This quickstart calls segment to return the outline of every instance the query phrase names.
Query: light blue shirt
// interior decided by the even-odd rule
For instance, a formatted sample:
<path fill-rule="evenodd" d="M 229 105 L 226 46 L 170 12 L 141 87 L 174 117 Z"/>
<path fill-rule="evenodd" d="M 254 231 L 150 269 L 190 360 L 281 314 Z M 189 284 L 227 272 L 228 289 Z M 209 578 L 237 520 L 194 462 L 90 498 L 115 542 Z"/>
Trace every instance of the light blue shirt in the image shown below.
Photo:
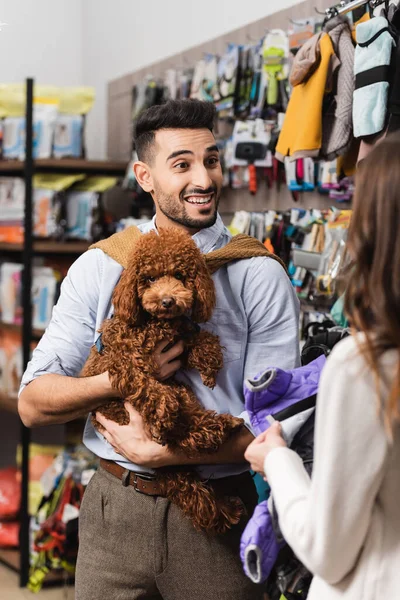
<path fill-rule="evenodd" d="M 289 369 L 299 365 L 299 349 L 298 330 L 299 302 L 287 274 L 277 261 L 265 257 L 256 257 L 251 259 L 236 261 L 219 269 L 213 276 L 217 300 L 212 319 L 201 327 L 218 335 L 224 349 L 224 366 L 218 375 L 216 387 L 212 390 L 204 386 L 197 371 L 178 371 L 177 378 L 190 384 L 200 402 L 205 408 L 242 417 L 249 424 L 244 408 L 243 381 L 270 367 Z M 80 372 L 98 335 L 98 331 L 103 321 L 112 315 L 111 295 L 122 273 L 122 267 L 100 249 L 92 249 L 80 256 L 72 266 L 62 284 L 60 298 L 54 308 L 51 321 L 34 352 L 22 380 L 21 389 L 38 376 L 48 373 L 77 377 Z M 99 457 L 115 461 L 124 467 L 138 472 L 149 471 L 120 457 L 99 432 L 94 429 L 88 417 L 84 432 L 83 443 Z M 202 230 L 193 236 L 194 241 L 204 254 L 226 245 L 231 237 L 219 216 L 211 228 Z M 228 476 L 246 471 L 247 465 L 211 465 L 197 467 L 203 478 Z M 155 228 L 155 219 L 139 227 L 144 234 Z"/>

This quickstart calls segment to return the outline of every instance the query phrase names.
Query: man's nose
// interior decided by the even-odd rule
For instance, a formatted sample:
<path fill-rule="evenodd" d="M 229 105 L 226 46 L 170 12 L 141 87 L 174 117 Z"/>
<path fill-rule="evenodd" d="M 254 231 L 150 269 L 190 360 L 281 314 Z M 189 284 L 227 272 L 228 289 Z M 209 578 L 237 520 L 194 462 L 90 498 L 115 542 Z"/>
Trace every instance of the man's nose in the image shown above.
<path fill-rule="evenodd" d="M 202 164 L 197 167 L 194 172 L 192 181 L 193 187 L 200 188 L 206 190 L 213 186 L 213 182 L 206 167 Z"/>

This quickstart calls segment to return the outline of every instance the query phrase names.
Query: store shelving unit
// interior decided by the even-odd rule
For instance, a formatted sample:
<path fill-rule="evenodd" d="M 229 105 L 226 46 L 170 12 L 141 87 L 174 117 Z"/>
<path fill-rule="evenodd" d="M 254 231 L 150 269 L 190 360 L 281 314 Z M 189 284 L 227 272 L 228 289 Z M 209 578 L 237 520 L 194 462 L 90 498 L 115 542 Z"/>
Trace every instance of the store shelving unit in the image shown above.
<path fill-rule="evenodd" d="M 17 331 L 21 334 L 21 343 L 23 351 L 23 364 L 24 370 L 30 359 L 31 342 L 40 338 L 43 332 L 32 329 L 32 305 L 31 292 L 33 255 L 63 255 L 74 259 L 88 248 L 89 243 L 80 241 L 62 242 L 51 240 L 34 239 L 32 180 L 35 172 L 102 174 L 122 177 L 126 170 L 126 162 L 110 161 L 93 161 L 77 159 L 48 159 L 34 161 L 32 152 L 33 132 L 33 93 L 34 83 L 33 79 L 26 79 L 26 138 L 25 161 L 0 161 L 0 176 L 20 176 L 24 178 L 25 190 L 24 244 L 0 243 L 0 257 L 9 256 L 16 256 L 23 262 L 22 291 L 23 325 L 11 325 L 0 322 L 0 331 L 5 329 Z M 0 549 L 0 561 L 19 573 L 21 587 L 25 587 L 29 578 L 30 557 L 29 536 L 28 488 L 29 480 L 29 450 L 31 439 L 31 432 L 21 422 L 20 431 L 20 442 L 22 450 L 21 477 L 22 494 L 20 521 L 21 525 L 19 550 Z M 17 397 L 11 397 L 0 390 L 0 408 L 17 414 Z M 63 582 L 65 577 L 55 572 L 49 579 Z"/>

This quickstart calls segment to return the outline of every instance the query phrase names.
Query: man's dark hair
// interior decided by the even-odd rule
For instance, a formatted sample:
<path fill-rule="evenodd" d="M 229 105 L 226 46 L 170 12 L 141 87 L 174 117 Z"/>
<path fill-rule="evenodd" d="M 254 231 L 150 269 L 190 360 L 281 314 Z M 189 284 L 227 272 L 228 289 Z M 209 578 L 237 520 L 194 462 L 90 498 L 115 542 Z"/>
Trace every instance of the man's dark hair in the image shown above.
<path fill-rule="evenodd" d="M 138 118 L 134 127 L 134 135 L 135 147 L 139 160 L 146 162 L 150 162 L 152 158 L 152 154 L 155 137 L 155 132 L 162 129 L 208 129 L 212 132 L 216 113 L 216 109 L 213 103 L 194 99 L 183 99 L 181 100 L 170 100 L 163 104 L 153 106 L 143 112 Z"/>

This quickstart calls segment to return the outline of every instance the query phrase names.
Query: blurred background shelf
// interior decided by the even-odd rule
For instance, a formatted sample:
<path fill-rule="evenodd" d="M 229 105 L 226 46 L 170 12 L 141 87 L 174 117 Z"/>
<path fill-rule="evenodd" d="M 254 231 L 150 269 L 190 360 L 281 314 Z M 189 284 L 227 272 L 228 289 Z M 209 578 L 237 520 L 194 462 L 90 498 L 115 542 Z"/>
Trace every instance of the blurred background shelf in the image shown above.
<path fill-rule="evenodd" d="M 9 567 L 15 571 L 19 572 L 20 566 L 20 551 L 17 549 L 4 549 L 0 548 L 0 562 L 5 565 Z"/>
<path fill-rule="evenodd" d="M 8 412 L 12 413 L 16 415 L 18 414 L 17 403 L 17 396 L 12 396 L 4 392 L 0 389 L 0 410 L 4 410 Z"/>
<path fill-rule="evenodd" d="M 22 335 L 22 327 L 21 325 L 5 323 L 0 320 L 0 331 L 2 330 L 21 333 Z M 32 336 L 34 340 L 40 339 L 42 336 L 44 332 L 44 330 L 38 329 L 33 329 L 32 332 Z"/>
<path fill-rule="evenodd" d="M 82 241 L 75 241 L 59 242 L 55 240 L 37 240 L 33 242 L 33 249 L 35 253 L 44 254 L 66 254 L 64 255 L 72 254 L 77 255 L 83 253 L 89 248 L 90 242 Z M 23 244 L 16 244 L 5 242 L 0 242 L 0 252 L 14 252 L 18 253 L 23 251 Z"/>
<path fill-rule="evenodd" d="M 20 549 L 4 549 L 0 548 L 0 562 L 18 573 L 20 570 Z M 46 577 L 45 586 L 65 582 L 69 584 L 73 583 L 73 578 L 67 573 L 63 570 L 58 571 L 51 571 Z"/>
<path fill-rule="evenodd" d="M 34 161 L 34 170 L 44 172 L 59 172 L 74 173 L 78 172 L 85 173 L 102 173 L 117 176 L 123 176 L 126 171 L 127 163 L 124 161 L 108 161 L 92 160 L 65 158 L 67 159 L 41 159 Z M 5 175 L 9 174 L 14 175 L 23 174 L 25 166 L 24 161 L 12 160 L 0 160 L 0 174 Z"/>

